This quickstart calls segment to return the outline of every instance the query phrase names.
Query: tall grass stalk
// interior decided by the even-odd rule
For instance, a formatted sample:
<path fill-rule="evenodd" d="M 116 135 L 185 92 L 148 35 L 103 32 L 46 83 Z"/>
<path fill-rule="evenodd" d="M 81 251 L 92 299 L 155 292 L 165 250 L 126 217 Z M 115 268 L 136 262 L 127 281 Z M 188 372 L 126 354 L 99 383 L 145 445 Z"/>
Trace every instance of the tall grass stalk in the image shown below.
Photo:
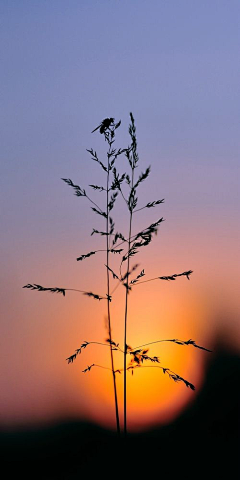
<path fill-rule="evenodd" d="M 112 372 L 116 423 L 116 430 L 120 435 L 120 429 L 116 374 L 124 373 L 124 387 L 123 426 L 124 438 L 127 434 L 127 372 L 134 373 L 135 369 L 144 368 L 156 368 L 176 383 L 181 383 L 192 390 L 196 390 L 194 385 L 177 373 L 165 366 L 160 365 L 160 360 L 158 356 L 148 355 L 149 346 L 167 341 L 182 346 L 189 346 L 210 352 L 210 350 L 197 344 L 194 340 L 168 339 L 162 339 L 146 342 L 139 346 L 132 348 L 128 345 L 127 339 L 129 304 L 129 294 L 137 285 L 156 280 L 171 282 L 180 277 L 184 277 L 189 280 L 193 270 L 187 270 L 181 273 L 157 276 L 146 280 L 141 280 L 145 275 L 145 269 L 141 270 L 136 277 L 130 280 L 131 275 L 136 271 L 139 265 L 135 264 L 129 268 L 132 257 L 139 253 L 139 249 L 150 244 L 160 225 L 164 221 L 163 216 L 133 236 L 132 231 L 134 214 L 144 209 L 153 208 L 163 203 L 165 199 L 160 199 L 148 202 L 145 206 L 137 208 L 138 200 L 136 193 L 138 186 L 149 177 L 150 166 L 135 179 L 135 170 L 138 165 L 137 143 L 135 122 L 132 113 L 130 113 L 129 133 L 131 138 L 131 145 L 126 148 L 114 149 L 113 145 L 115 141 L 115 132 L 122 122 L 115 123 L 114 118 L 106 118 L 94 129 L 92 133 L 98 130 L 108 144 L 107 163 L 105 164 L 99 159 L 97 153 L 92 148 L 87 150 L 91 157 L 106 174 L 106 187 L 95 185 L 89 185 L 94 191 L 101 192 L 106 191 L 106 212 L 88 195 L 85 189 L 73 183 L 71 179 L 63 178 L 62 180 L 73 188 L 77 197 L 84 197 L 91 203 L 93 212 L 106 220 L 106 230 L 100 231 L 93 229 L 91 235 L 106 236 L 106 249 L 101 248 L 81 255 L 76 259 L 80 262 L 101 252 L 106 252 L 106 271 L 107 294 L 105 295 L 77 288 L 47 287 L 37 284 L 26 284 L 23 288 L 44 292 L 59 293 L 65 297 L 67 291 L 77 292 L 99 301 L 107 300 L 107 323 L 108 337 L 104 343 L 95 340 L 85 341 L 77 348 L 73 354 L 66 358 L 68 364 L 73 363 L 79 354 L 90 345 L 100 345 L 110 348 L 110 367 L 96 363 L 93 363 L 82 370 L 83 374 L 89 372 L 94 368 L 100 368 Z M 125 289 L 124 328 L 124 344 L 122 349 L 113 339 L 110 303 L 114 293 L 121 284 Z M 127 206 L 129 214 L 128 229 L 128 237 L 115 230 L 115 224 L 110 213 L 113 209 L 119 193 Z M 124 172 L 121 176 L 116 169 L 115 162 L 123 153 L 126 157 L 130 166 L 131 174 Z M 126 245 L 126 250 L 121 259 L 118 275 L 111 269 L 110 254 L 121 255 Z M 115 368 L 113 351 L 119 351 L 123 356 L 123 368 Z M 117 284 L 111 291 L 110 287 L 110 273 Z M 128 198 L 124 191 L 124 187 L 129 189 Z M 122 273 L 123 264 L 126 265 L 126 273 Z M 149 361 L 152 365 L 144 365 Z"/>
<path fill-rule="evenodd" d="M 131 247 L 132 227 L 132 223 L 134 202 L 134 171 L 138 160 L 136 148 L 137 146 L 136 141 L 134 117 L 130 114 L 132 123 L 129 127 L 129 133 L 132 139 L 131 152 L 127 155 L 131 169 L 131 176 L 130 193 L 128 202 L 129 214 L 129 224 L 128 247 L 129 252 Z M 127 341 L 127 331 L 128 309 L 129 285 L 130 263 L 130 255 L 128 255 L 127 262 L 126 292 L 125 299 L 125 307 L 124 330 L 124 435 L 127 436 L 127 348 L 128 350 Z"/>
<path fill-rule="evenodd" d="M 107 140 L 109 144 L 108 160 L 107 173 L 106 202 L 106 210 L 107 214 L 106 223 L 106 234 L 107 258 L 106 262 L 107 268 L 106 267 L 107 273 L 107 308 L 108 328 L 109 342 L 111 361 L 112 375 L 113 379 L 114 395 L 115 406 L 116 422 L 116 426 L 118 435 L 120 435 L 120 428 L 119 417 L 118 402 L 116 382 L 116 377 L 114 365 L 113 351 L 112 334 L 111 322 L 110 303 L 110 294 L 109 261 L 109 246 L 110 248 L 109 241 L 110 236 L 109 225 L 109 184 L 110 168 L 109 159 L 111 155 L 111 142 L 107 136 Z"/>

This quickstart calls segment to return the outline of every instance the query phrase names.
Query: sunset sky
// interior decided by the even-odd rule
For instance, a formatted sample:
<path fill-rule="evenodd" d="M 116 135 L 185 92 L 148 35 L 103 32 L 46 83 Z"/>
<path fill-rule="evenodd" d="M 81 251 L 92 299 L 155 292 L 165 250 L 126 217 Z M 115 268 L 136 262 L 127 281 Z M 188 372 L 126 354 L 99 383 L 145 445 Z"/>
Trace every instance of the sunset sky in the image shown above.
<path fill-rule="evenodd" d="M 1 339 L 0 424 L 6 427 L 41 424 L 62 419 L 85 419 L 114 429 L 114 404 L 111 372 L 95 368 L 86 374 L 81 371 L 93 362 L 110 367 L 109 348 L 91 345 L 69 366 L 65 360 L 84 340 L 103 342 L 107 337 L 105 325 L 106 301 L 99 302 L 76 292 L 66 292 L 66 296 L 22 289 L 28 282 L 50 287 L 64 287 L 106 294 L 106 257 L 104 252 L 78 263 L 75 258 L 92 250 L 105 248 L 105 238 L 95 235 L 91 236 L 92 228 L 103 229 L 105 222 L 91 210 L 91 204 L 84 198 L 78 198 L 60 178 L 68 178 L 85 189 L 98 204 L 105 205 L 104 192 L 92 192 L 88 184 L 105 184 L 105 175 L 85 150 L 93 147 L 105 162 L 107 146 L 102 135 L 91 132 L 104 117 L 112 117 L 122 121 L 116 137 L 116 147 L 127 147 L 130 142 L 128 131 L 129 113 L 133 112 L 137 129 L 139 161 L 138 174 L 151 165 L 151 175 L 138 189 L 139 207 L 150 201 L 165 198 L 164 204 L 136 213 L 132 229 L 136 233 L 161 217 L 165 219 L 149 247 L 143 248 L 134 260 L 140 264 L 138 272 L 145 268 L 145 279 L 193 270 L 190 281 L 181 276 L 174 282 L 157 281 L 136 286 L 129 297 L 128 344 L 135 346 L 165 338 L 193 339 L 199 344 L 213 350 L 219 339 L 238 352 L 240 347 L 239 268 L 239 194 L 240 2 L 233 0 L 192 1 L 162 0 L 87 0 L 13 1 L 2 0 L 0 4 L 1 96 L 1 271 Z M 128 375 L 128 397 L 129 429 L 139 429 L 171 420 L 192 402 L 203 384 L 206 366 L 211 354 L 193 348 L 169 344 L 151 345 L 149 354 L 158 355 L 162 366 L 171 368 L 196 386 L 196 393 L 170 380 L 158 369 L 143 369 Z M 119 286 L 112 302 L 113 339 L 123 347 L 124 302 L 125 290 Z M 117 230 L 128 236 L 128 211 L 119 197 L 114 216 Z M 123 374 L 117 380 L 122 421 L 123 395 Z M 123 155 L 116 164 L 121 174 L 129 167 Z M 117 351 L 115 357 L 116 368 L 123 368 L 123 359 Z M 112 265 L 116 268 L 118 259 L 114 256 Z"/>

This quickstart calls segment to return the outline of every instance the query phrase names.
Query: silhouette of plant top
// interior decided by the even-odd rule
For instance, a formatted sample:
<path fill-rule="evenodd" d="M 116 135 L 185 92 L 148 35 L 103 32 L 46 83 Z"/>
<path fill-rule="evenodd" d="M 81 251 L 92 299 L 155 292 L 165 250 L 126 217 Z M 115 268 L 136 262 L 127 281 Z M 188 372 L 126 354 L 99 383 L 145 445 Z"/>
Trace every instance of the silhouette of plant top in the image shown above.
<path fill-rule="evenodd" d="M 105 118 L 100 124 L 100 125 L 93 130 L 92 133 L 99 129 L 100 133 L 100 134 L 107 133 L 108 129 L 109 131 L 110 126 L 114 124 L 114 118 Z"/>
<path fill-rule="evenodd" d="M 156 208 L 164 203 L 166 199 L 159 199 L 148 201 L 138 208 L 138 189 L 149 176 L 151 171 L 150 165 L 136 178 L 136 172 L 139 162 L 137 147 L 136 129 L 134 117 L 130 112 L 129 132 L 131 144 L 123 148 L 114 148 L 116 130 L 121 126 L 121 121 L 115 122 L 114 117 L 104 118 L 92 132 L 98 132 L 103 136 L 107 146 L 106 159 L 104 163 L 93 148 L 86 149 L 95 163 L 101 168 L 105 176 L 105 185 L 88 184 L 94 195 L 100 195 L 100 204 L 88 195 L 87 190 L 74 183 L 69 177 L 61 179 L 74 190 L 75 196 L 85 198 L 91 205 L 92 212 L 98 216 L 103 223 L 102 229 L 93 228 L 91 234 L 92 238 L 99 238 L 105 242 L 105 246 L 78 256 L 76 261 L 82 261 L 98 253 L 104 254 L 105 260 L 103 264 L 106 277 L 106 295 L 100 295 L 93 292 L 75 288 L 49 288 L 36 284 L 27 284 L 23 288 L 40 291 L 48 291 L 54 293 L 60 293 L 65 297 L 67 290 L 78 292 L 95 300 L 107 300 L 107 325 L 108 337 L 104 342 L 92 341 L 85 341 L 66 360 L 68 364 L 73 364 L 82 351 L 91 345 L 100 345 L 108 348 L 110 352 L 111 367 L 93 363 L 82 370 L 83 374 L 89 372 L 94 368 L 99 368 L 110 371 L 112 375 L 116 421 L 117 432 L 120 433 L 120 428 L 116 374 L 124 373 L 124 396 L 123 429 L 125 436 L 127 432 L 127 371 L 133 375 L 134 371 L 144 368 L 158 368 L 172 380 L 177 383 L 182 383 L 188 388 L 195 390 L 194 385 L 172 370 L 163 366 L 158 356 L 149 355 L 149 345 L 165 342 L 170 342 L 182 346 L 189 346 L 209 352 L 210 350 L 199 345 L 192 339 L 185 341 L 176 338 L 156 340 L 132 348 L 128 345 L 127 340 L 129 293 L 134 291 L 135 287 L 141 284 L 155 280 L 174 281 L 180 277 L 186 277 L 189 281 L 193 271 L 188 270 L 170 275 L 163 275 L 148 279 L 144 268 L 139 269 L 139 263 L 131 264 L 132 259 L 141 252 L 141 248 L 149 246 L 164 221 L 162 216 L 157 220 L 138 232 L 133 233 L 134 214 L 145 209 Z M 121 284 L 125 288 L 124 319 L 123 329 L 124 333 L 123 346 L 112 339 L 111 303 L 114 299 L 114 293 Z M 115 206 L 118 201 L 123 202 L 126 211 L 128 224 L 126 233 L 119 232 L 116 228 L 116 222 L 113 216 L 115 212 Z M 122 353 L 124 364 L 123 368 L 114 368 L 114 352 Z M 120 172 L 118 168 L 118 158 L 124 155 L 127 166 L 124 172 Z M 119 259 L 119 271 L 111 265 L 112 254 Z M 110 289 L 111 281 L 115 284 L 114 288 Z"/>

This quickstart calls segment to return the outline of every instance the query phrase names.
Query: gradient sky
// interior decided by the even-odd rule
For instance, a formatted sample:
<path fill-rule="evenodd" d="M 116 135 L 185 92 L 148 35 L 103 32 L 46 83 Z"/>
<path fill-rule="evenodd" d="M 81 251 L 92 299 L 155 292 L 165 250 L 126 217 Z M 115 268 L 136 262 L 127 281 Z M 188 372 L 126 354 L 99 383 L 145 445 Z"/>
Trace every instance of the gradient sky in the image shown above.
<path fill-rule="evenodd" d="M 114 410 L 111 374 L 94 370 L 85 376 L 80 371 L 92 362 L 109 365 L 109 351 L 103 347 L 90 347 L 71 366 L 64 361 L 85 340 L 103 341 L 106 337 L 104 322 L 106 305 L 69 291 L 65 297 L 21 289 L 27 283 L 74 288 L 104 293 L 106 289 L 105 257 L 100 255 L 80 263 L 76 257 L 100 246 L 101 238 L 89 236 L 93 227 L 100 229 L 102 225 L 85 199 L 74 197 L 73 192 L 60 178 L 70 178 L 82 187 L 102 182 L 104 178 L 86 152 L 87 147 L 105 154 L 104 138 L 90 132 L 105 117 L 112 116 L 123 121 L 115 145 L 123 147 L 129 143 L 128 128 L 130 110 L 135 116 L 140 161 L 139 173 L 150 164 L 153 172 L 139 191 L 139 204 L 165 197 L 164 205 L 136 214 L 135 232 L 162 216 L 166 219 L 150 247 L 139 254 L 138 261 L 148 277 L 178 273 L 190 268 L 194 271 L 190 283 L 183 277 L 172 283 L 156 282 L 136 287 L 130 298 L 128 343 L 132 346 L 162 338 L 192 338 L 211 349 L 219 336 L 239 350 L 240 336 L 238 288 L 239 268 L 239 195 L 240 2 L 235 0 L 187 1 L 102 0 L 98 1 L 14 1 L 0 0 L 1 99 L 1 290 L 1 351 L 0 422 L 6 426 L 43 422 L 63 418 L 86 418 L 114 428 Z M 164 377 L 160 371 L 144 369 L 128 377 L 129 428 L 140 428 L 172 418 L 194 399 L 194 393 Z M 151 347 L 151 354 L 160 356 L 162 364 L 176 371 L 200 388 L 204 378 L 204 367 L 208 354 L 175 345 Z M 112 307 L 114 339 L 123 344 L 124 291 L 118 290 Z M 127 213 L 121 201 L 115 211 L 119 227 L 127 236 Z M 117 381 L 122 409 L 122 376 Z M 123 360 L 116 355 L 116 366 L 121 366 Z M 102 193 L 94 196 L 100 203 Z M 127 167 L 123 157 L 122 171 Z"/>

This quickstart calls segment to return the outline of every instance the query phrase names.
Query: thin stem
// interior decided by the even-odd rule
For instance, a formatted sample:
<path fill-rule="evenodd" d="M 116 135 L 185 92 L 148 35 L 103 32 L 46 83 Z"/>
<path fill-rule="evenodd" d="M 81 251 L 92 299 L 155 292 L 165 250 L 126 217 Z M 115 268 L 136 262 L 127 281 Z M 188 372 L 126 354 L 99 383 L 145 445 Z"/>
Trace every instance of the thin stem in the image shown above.
<path fill-rule="evenodd" d="M 86 294 L 89 293 L 89 292 L 76 289 L 69 288 L 65 288 L 64 290 L 69 291 L 74 291 Z M 102 298 L 107 300 L 107 298 L 108 297 L 102 296 Z"/>
<path fill-rule="evenodd" d="M 94 364 L 93 366 L 108 370 L 110 370 L 111 372 L 112 369 L 108 367 L 103 366 L 98 364 Z"/>
<path fill-rule="evenodd" d="M 108 348 L 109 344 L 107 343 L 105 343 L 92 341 L 87 343 L 90 344 L 95 344 L 105 346 L 107 346 Z M 124 353 L 122 349 L 118 346 L 117 345 L 115 346 L 114 344 L 114 349 L 115 349 L 121 352 L 122 353 Z"/>
<path fill-rule="evenodd" d="M 129 349 L 129 352 L 132 352 L 137 349 L 154 344 L 159 343 L 166 342 L 170 342 L 183 346 L 183 345 L 188 346 L 190 345 L 201 350 L 206 350 L 204 351 L 212 352 L 212 351 L 208 349 L 197 344 L 196 343 L 196 342 L 190 339 L 191 340 L 184 341 L 177 339 L 163 339 L 161 340 L 155 341 L 144 344 L 133 348 Z"/>
<path fill-rule="evenodd" d="M 117 284 L 111 292 L 110 295 L 111 297 L 113 294 L 119 286 L 121 284 L 121 280 L 119 280 Z"/>
<path fill-rule="evenodd" d="M 168 281 L 175 281 L 175 280 L 177 277 L 186 276 L 189 281 L 189 276 L 194 272 L 191 270 L 188 271 L 186 271 L 179 274 L 175 274 L 168 276 L 159 276 L 148 280 L 137 282 L 134 285 L 140 284 L 148 282 L 159 279 L 161 280 Z"/>
<path fill-rule="evenodd" d="M 128 350 L 130 351 L 128 352 L 133 351 L 140 348 L 154 344 L 164 342 L 170 342 L 173 340 L 160 340 L 151 342 L 141 345 L 137 346 Z"/>
<path fill-rule="evenodd" d="M 127 201 L 122 191 L 121 187 L 121 185 L 119 189 L 123 199 L 124 199 L 124 200 L 127 205 Z"/>
<path fill-rule="evenodd" d="M 138 212 L 148 207 L 144 206 L 144 207 L 134 210 L 133 214 L 134 213 Z"/>
<path fill-rule="evenodd" d="M 145 283 L 155 280 L 160 279 L 160 277 L 157 277 L 143 281 L 137 282 L 134 284 L 132 284 L 132 286 L 136 286 L 136 285 Z"/>
<path fill-rule="evenodd" d="M 183 382 L 186 386 L 192 390 L 195 390 L 195 386 L 185 379 L 168 368 L 163 367 L 154 365 L 155 366 L 151 365 L 147 366 L 139 366 L 141 367 L 134 366 L 130 366 L 126 369 L 129 371 L 132 371 L 133 374 L 133 370 L 141 368 L 158 368 L 162 370 L 164 374 L 167 373 L 167 375 L 175 381 L 178 382 Z M 86 372 L 91 370 L 92 367 L 97 367 L 108 370 L 112 370 L 110 368 L 97 364 L 93 364 L 89 366 L 82 372 L 86 373 Z M 121 373 L 122 369 L 118 369 L 114 372 L 117 373 Z"/>
<path fill-rule="evenodd" d="M 107 252 L 107 292 L 108 300 L 107 304 L 108 318 L 108 329 L 110 344 L 110 351 L 111 361 L 113 380 L 114 389 L 115 407 L 116 418 L 117 432 L 120 436 L 120 425 L 119 421 L 118 402 L 117 398 L 116 379 L 115 374 L 113 354 L 112 339 L 111 325 L 110 308 L 110 291 L 109 266 L 109 210 L 109 170 L 110 172 L 109 163 L 109 155 L 108 156 L 108 160 L 107 183 L 107 211 L 106 228 L 107 236 L 106 234 Z M 109 153 L 111 149 L 111 143 L 109 143 Z"/>
<path fill-rule="evenodd" d="M 98 342 L 96 341 L 92 341 L 88 342 L 87 340 L 85 347 L 89 345 L 93 344 L 109 347 L 109 343 Z M 124 351 L 118 346 L 120 345 L 113 345 L 114 349 L 122 353 L 124 353 Z"/>
<path fill-rule="evenodd" d="M 127 370 L 127 327 L 128 305 L 128 298 L 129 290 L 128 292 L 129 280 L 130 258 L 128 254 L 127 265 L 127 275 L 126 286 L 125 309 L 124 332 L 124 435 L 126 438 L 127 432 L 127 378 L 126 374 Z M 131 242 L 132 222 L 132 218 L 133 210 L 131 205 L 129 201 L 130 216 L 129 223 L 128 252 L 131 247 Z M 132 163 L 132 170 L 131 189 L 133 189 L 134 181 L 134 163 Z M 134 162 L 134 159 L 131 161 Z"/>
<path fill-rule="evenodd" d="M 172 374 L 179 376 L 178 374 L 177 374 L 173 371 L 168 368 L 162 367 L 158 365 L 140 365 L 139 367 L 135 366 L 137 367 L 132 366 L 134 367 L 128 367 L 128 371 L 133 370 L 137 370 L 141 368 L 141 369 L 144 368 L 156 368 L 167 371 Z"/>
<path fill-rule="evenodd" d="M 85 195 L 88 200 L 97 207 L 99 211 L 103 212 L 103 210 L 90 198 L 87 194 Z"/>
<path fill-rule="evenodd" d="M 136 366 L 130 367 L 132 366 L 127 367 L 127 371 L 143 369 L 144 368 L 156 368 L 167 371 L 177 376 L 180 376 L 175 372 L 168 368 L 162 367 L 158 365 L 139 365 L 141 366 Z M 97 364 L 92 364 L 91 367 L 97 367 L 111 371 L 111 368 L 107 367 Z M 115 370 L 115 374 L 117 372 L 121 372 L 125 369 L 119 369 Z M 181 376 L 180 378 L 182 378 Z"/>

